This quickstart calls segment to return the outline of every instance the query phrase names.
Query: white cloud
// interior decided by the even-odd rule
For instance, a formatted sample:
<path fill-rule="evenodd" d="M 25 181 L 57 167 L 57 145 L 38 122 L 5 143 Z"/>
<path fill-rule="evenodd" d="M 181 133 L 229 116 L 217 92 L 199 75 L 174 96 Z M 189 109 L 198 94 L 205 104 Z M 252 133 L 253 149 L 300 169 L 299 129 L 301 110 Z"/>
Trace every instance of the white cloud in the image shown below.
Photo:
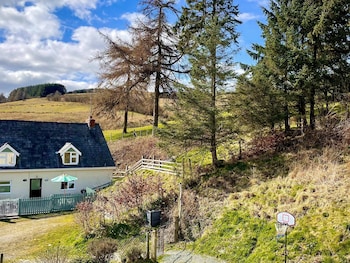
<path fill-rule="evenodd" d="M 252 13 L 240 13 L 238 17 L 238 20 L 242 22 L 246 22 L 252 20 L 257 20 L 261 17 L 260 16 Z"/>
<path fill-rule="evenodd" d="M 72 32 L 71 39 L 63 41 L 64 29 L 54 11 L 64 6 L 71 8 L 75 15 L 88 20 L 91 12 L 99 4 L 97 0 L 35 0 L 31 1 L 3 0 L 0 6 L 0 55 L 0 92 L 8 96 L 13 89 L 24 86 L 50 82 L 55 82 L 64 84 L 68 91 L 79 89 L 97 87 L 97 73 L 99 69 L 98 61 L 93 60 L 97 53 L 105 49 L 105 43 L 97 28 L 90 26 L 81 26 L 77 28 L 69 28 Z M 131 39 L 127 31 L 106 28 L 100 30 L 110 36 L 118 37 L 122 39 Z M 117 0 L 110 0 L 101 4 L 111 4 Z"/>
<path fill-rule="evenodd" d="M 121 16 L 121 19 L 124 19 L 128 21 L 132 27 L 137 27 L 140 23 L 141 22 L 146 22 L 146 18 L 143 14 L 135 12 L 133 13 L 126 13 Z"/>
<path fill-rule="evenodd" d="M 58 38 L 62 35 L 59 29 L 60 25 L 58 19 L 44 6 L 30 6 L 26 7 L 21 11 L 14 7 L 10 7 L 0 6 L 0 27 L 4 30 L 8 40 L 26 42 L 32 40 L 38 40 L 46 38 Z"/>
<path fill-rule="evenodd" d="M 253 2 L 258 4 L 259 6 L 264 7 L 268 7 L 269 5 L 269 0 L 248 0 L 248 2 Z"/>

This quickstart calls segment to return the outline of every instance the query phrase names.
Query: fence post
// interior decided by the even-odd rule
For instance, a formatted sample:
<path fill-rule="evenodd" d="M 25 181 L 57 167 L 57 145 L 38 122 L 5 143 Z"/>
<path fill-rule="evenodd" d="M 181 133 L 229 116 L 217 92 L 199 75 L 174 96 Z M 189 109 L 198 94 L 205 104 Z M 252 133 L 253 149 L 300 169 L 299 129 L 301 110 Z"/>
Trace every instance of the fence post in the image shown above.
<path fill-rule="evenodd" d="M 179 239 L 179 218 L 180 217 L 176 216 L 174 218 L 174 242 L 177 243 Z"/>
<path fill-rule="evenodd" d="M 182 161 L 182 175 L 184 179 L 185 177 L 185 158 L 183 158 Z"/>
<path fill-rule="evenodd" d="M 155 231 L 154 229 L 152 233 L 153 235 L 153 240 L 152 244 L 153 242 L 152 246 L 153 244 L 152 251 L 152 257 L 151 259 L 155 261 L 157 260 L 157 237 L 158 233 L 156 232 L 158 232 L 156 228 Z"/>
<path fill-rule="evenodd" d="M 189 164 L 190 176 L 192 179 L 192 162 L 190 158 L 188 160 Z"/>
<path fill-rule="evenodd" d="M 3 254 L 1 254 L 0 257 L 0 263 L 3 263 Z"/>
<path fill-rule="evenodd" d="M 149 232 L 146 232 L 146 259 L 147 259 L 151 258 L 149 257 L 150 247 Z"/>
<path fill-rule="evenodd" d="M 178 205 L 178 213 L 179 221 L 181 220 L 182 216 L 182 201 L 183 195 L 182 197 L 183 193 L 182 185 L 183 184 L 179 183 L 179 190 Z"/>

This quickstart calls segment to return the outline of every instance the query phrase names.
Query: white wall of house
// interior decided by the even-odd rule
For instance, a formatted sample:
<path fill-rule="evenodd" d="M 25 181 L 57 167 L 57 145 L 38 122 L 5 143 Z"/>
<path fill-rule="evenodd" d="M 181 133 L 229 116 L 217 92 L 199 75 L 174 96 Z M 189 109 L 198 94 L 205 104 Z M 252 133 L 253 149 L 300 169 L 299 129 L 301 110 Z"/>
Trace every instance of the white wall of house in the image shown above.
<path fill-rule="evenodd" d="M 0 193 L 0 199 L 30 198 L 30 183 L 31 179 L 42 179 L 41 196 L 43 197 L 47 197 L 54 194 L 70 194 L 81 193 L 81 190 L 87 187 L 92 188 L 97 188 L 106 184 L 111 183 L 113 173 L 116 167 L 102 167 L 98 168 L 91 168 L 53 169 L 19 170 L 13 170 L 9 169 L 3 170 L 0 169 L 0 182 L 9 181 L 11 185 L 11 189 L 10 193 Z M 74 183 L 74 189 L 61 189 L 61 183 L 52 182 L 51 179 L 64 173 L 78 178 Z"/>

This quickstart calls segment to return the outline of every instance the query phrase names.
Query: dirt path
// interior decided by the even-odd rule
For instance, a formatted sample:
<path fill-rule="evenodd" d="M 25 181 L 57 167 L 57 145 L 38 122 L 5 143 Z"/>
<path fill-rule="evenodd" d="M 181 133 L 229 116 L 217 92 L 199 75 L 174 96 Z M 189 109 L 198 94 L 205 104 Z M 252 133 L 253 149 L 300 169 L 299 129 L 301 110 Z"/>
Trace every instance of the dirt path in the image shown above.
<path fill-rule="evenodd" d="M 225 261 L 222 261 L 212 257 L 205 256 L 193 254 L 191 251 L 187 251 L 185 250 L 183 251 L 168 251 L 166 252 L 164 257 L 163 258 L 160 262 L 165 263 L 225 263 Z"/>
<path fill-rule="evenodd" d="M 16 258 L 20 258 L 23 254 L 33 243 L 37 237 L 47 233 L 54 228 L 67 225 L 67 220 L 62 220 L 62 216 L 55 216 L 53 217 L 48 217 L 36 219 L 23 218 L 6 221 L 0 221 L 0 253 L 4 254 L 4 261 L 5 263 Z"/>

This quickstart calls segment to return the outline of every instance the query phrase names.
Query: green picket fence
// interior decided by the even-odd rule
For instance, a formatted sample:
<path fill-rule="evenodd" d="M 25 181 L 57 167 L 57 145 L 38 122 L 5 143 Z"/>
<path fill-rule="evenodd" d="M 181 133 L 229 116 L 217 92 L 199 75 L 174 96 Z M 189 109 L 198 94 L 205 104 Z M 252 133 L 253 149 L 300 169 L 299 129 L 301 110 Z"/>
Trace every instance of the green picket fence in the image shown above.
<path fill-rule="evenodd" d="M 41 198 L 19 199 L 18 210 L 18 215 L 21 216 L 26 215 L 45 214 L 54 212 L 67 211 L 74 210 L 77 204 L 85 200 L 86 195 L 80 194 L 70 194 L 68 195 L 53 195 L 49 197 Z"/>

